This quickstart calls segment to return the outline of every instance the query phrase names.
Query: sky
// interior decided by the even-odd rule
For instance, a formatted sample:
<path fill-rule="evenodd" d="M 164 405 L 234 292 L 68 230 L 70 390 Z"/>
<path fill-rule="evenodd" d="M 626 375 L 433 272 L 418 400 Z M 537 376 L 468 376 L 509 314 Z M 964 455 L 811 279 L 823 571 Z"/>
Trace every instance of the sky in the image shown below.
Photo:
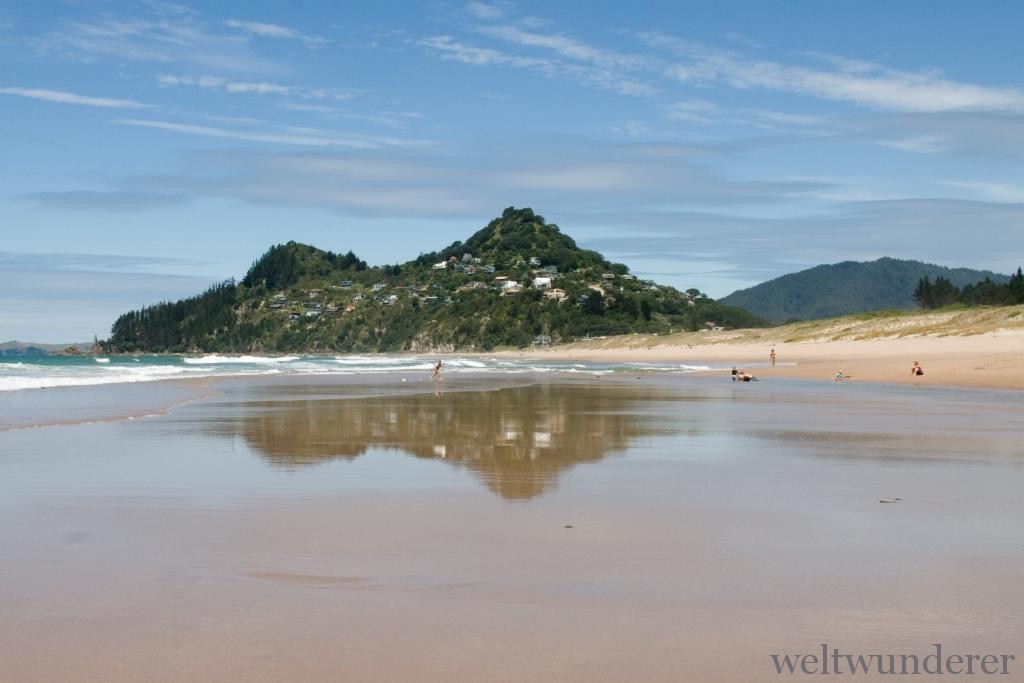
<path fill-rule="evenodd" d="M 106 336 L 116 315 L 131 308 L 196 293 L 215 281 L 239 276 L 272 244 L 295 240 L 335 251 L 353 251 L 372 264 L 397 263 L 468 237 L 509 206 L 530 207 L 585 246 L 629 265 L 635 274 L 682 288 L 696 287 L 716 297 L 810 265 L 887 256 L 1009 272 L 1024 262 L 1024 66 L 1018 45 L 1024 5 L 1016 1 L 654 2 L 304 2 L 0 1 L 0 340 L 77 341 Z"/>

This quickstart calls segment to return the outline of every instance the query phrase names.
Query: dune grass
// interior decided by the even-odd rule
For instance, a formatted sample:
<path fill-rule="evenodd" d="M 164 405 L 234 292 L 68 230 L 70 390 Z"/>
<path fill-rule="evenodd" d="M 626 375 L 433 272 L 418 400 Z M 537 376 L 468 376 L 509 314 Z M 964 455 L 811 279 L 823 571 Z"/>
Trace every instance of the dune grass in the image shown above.
<path fill-rule="evenodd" d="M 616 336 L 570 344 L 569 348 L 594 349 L 634 348 L 638 349 L 677 346 L 700 346 L 712 344 L 760 343 L 767 344 L 907 338 L 930 336 L 972 336 L 992 333 L 1001 330 L 1024 330 L 1024 305 L 1000 307 L 991 307 L 955 305 L 941 309 L 918 311 L 885 310 L 868 312 L 828 319 L 793 323 L 767 328 L 673 333 L 669 335 L 643 334 Z"/>

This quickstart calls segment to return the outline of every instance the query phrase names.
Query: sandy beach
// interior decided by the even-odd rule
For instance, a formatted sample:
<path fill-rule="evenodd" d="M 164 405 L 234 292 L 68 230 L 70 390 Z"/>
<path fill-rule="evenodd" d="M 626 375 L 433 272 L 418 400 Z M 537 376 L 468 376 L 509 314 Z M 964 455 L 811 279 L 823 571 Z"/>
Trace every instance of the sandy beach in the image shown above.
<path fill-rule="evenodd" d="M 609 375 L 446 376 L 439 385 L 382 377 L 254 377 L 217 381 L 214 393 L 148 418 L 0 431 L 0 664 L 4 679 L 25 682 L 198 681 L 710 681 L 734 683 L 774 679 L 771 653 L 810 652 L 826 641 L 851 652 L 923 652 L 937 641 L 950 651 L 1020 653 L 1024 606 L 1019 589 L 1021 496 L 1020 409 L 1007 392 L 778 380 L 742 386 L 712 376 L 617 373 Z"/>
<path fill-rule="evenodd" d="M 521 354 L 509 351 L 508 356 L 627 362 L 673 361 L 692 364 L 707 362 L 735 364 L 760 377 L 790 377 L 831 381 L 840 369 L 854 381 L 1019 390 L 1024 389 L 1024 306 L 1002 308 L 859 319 L 851 318 L 798 324 L 760 330 L 688 333 L 665 336 L 632 335 L 531 350 Z M 911 376 L 910 369 L 915 360 L 926 370 L 923 376 Z M 771 368 L 769 358 L 772 348 L 776 353 L 776 366 Z"/>

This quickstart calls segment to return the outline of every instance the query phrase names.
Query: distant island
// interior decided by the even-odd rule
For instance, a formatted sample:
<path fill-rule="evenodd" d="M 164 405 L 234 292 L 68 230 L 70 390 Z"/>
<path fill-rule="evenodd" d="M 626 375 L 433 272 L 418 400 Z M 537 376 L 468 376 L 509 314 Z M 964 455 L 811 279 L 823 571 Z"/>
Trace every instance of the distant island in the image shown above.
<path fill-rule="evenodd" d="M 984 282 L 1005 286 L 1011 278 L 993 272 L 966 268 L 950 268 L 913 260 L 883 258 L 870 262 L 845 262 L 819 266 L 782 276 L 746 289 L 735 292 L 721 299 L 721 303 L 743 308 L 774 323 L 782 323 L 799 320 L 814 320 L 880 310 L 912 310 L 922 303 L 915 295 L 922 282 L 940 281 L 940 289 L 934 299 L 945 304 L 961 302 L 969 304 L 1015 303 L 982 296 L 960 298 L 960 290 L 965 289 L 980 295 L 991 290 Z"/>
<path fill-rule="evenodd" d="M 101 344 L 106 352 L 306 352 L 485 351 L 501 347 L 528 347 L 608 335 L 765 326 L 769 322 L 738 307 L 716 302 L 695 288 L 682 291 L 631 275 L 627 266 L 607 261 L 599 252 L 579 248 L 572 238 L 528 208 L 509 208 L 473 236 L 405 263 L 370 267 L 351 252 L 340 254 L 293 242 L 273 247 L 255 262 L 239 283 L 229 279 L 192 298 L 157 304 L 121 315 L 113 325 L 111 337 Z"/>
<path fill-rule="evenodd" d="M 15 340 L 0 343 L 0 357 L 38 357 L 50 355 L 79 354 L 84 354 L 95 350 L 98 345 L 94 342 L 66 343 L 59 344 L 32 342 L 23 342 Z"/>

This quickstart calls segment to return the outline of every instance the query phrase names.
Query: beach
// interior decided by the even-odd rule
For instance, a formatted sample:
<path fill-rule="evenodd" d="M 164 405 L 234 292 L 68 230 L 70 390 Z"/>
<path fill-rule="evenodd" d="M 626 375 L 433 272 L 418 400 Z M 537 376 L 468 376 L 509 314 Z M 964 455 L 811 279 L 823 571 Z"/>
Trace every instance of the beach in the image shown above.
<path fill-rule="evenodd" d="M 695 332 L 661 336 L 641 335 L 621 336 L 531 350 L 522 355 L 526 358 L 623 362 L 732 364 L 759 377 L 785 377 L 831 381 L 840 370 L 853 381 L 955 387 L 1024 390 L 1024 306 L 1004 308 L 872 317 L 866 316 L 802 323 L 767 329 Z M 924 369 L 924 376 L 912 376 L 910 370 L 916 360 Z M 772 368 L 769 355 L 774 348 L 777 362 Z M 521 354 L 511 352 L 507 355 L 518 358 Z"/>
<path fill-rule="evenodd" d="M 191 386 L 194 395 L 147 416 L 0 430 L 0 659 L 4 679 L 22 681 L 662 681 L 701 680 L 727 683 L 775 678 L 771 654 L 814 651 L 826 642 L 850 652 L 929 652 L 933 642 L 948 651 L 1016 653 L 1024 633 L 1024 597 L 1019 589 L 1022 505 L 1021 406 L 1017 392 L 907 384 L 839 383 L 776 377 L 754 384 L 733 384 L 725 375 L 614 370 L 591 372 L 450 372 L 438 383 L 418 374 L 244 376 L 154 384 Z M 138 395 L 118 384 L 98 388 L 112 405 L 138 403 Z M 89 396 L 67 386 L 37 393 Z"/>

